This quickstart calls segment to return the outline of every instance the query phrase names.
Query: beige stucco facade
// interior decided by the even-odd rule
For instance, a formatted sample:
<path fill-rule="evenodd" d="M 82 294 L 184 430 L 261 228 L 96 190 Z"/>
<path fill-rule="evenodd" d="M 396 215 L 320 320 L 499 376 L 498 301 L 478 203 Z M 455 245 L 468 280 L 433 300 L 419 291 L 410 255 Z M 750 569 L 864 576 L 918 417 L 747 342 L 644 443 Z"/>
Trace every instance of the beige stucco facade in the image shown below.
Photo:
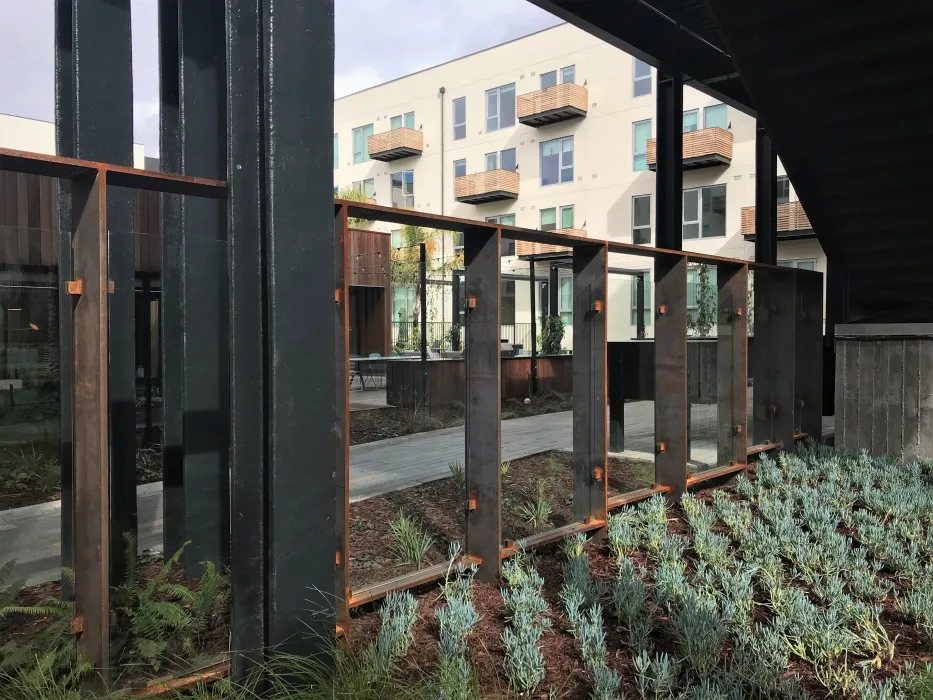
<path fill-rule="evenodd" d="M 337 153 L 334 183 L 341 188 L 372 177 L 375 200 L 382 205 L 392 204 L 390 174 L 412 169 L 414 176 L 414 210 L 478 219 L 514 213 L 516 226 L 538 228 L 541 208 L 574 206 L 574 228 L 584 228 L 590 238 L 632 242 L 632 197 L 655 193 L 655 173 L 633 169 L 633 123 L 655 118 L 656 86 L 648 95 L 633 97 L 634 58 L 568 23 L 335 100 Z M 740 235 L 741 207 L 754 206 L 755 170 L 755 119 L 728 107 L 728 123 L 734 139 L 731 164 L 684 172 L 684 189 L 717 184 L 726 184 L 726 221 L 724 237 L 684 241 L 684 249 L 744 259 L 752 258 L 755 246 Z M 588 107 L 586 117 L 537 128 L 520 124 L 494 131 L 486 130 L 486 90 L 514 83 L 516 96 L 541 89 L 540 74 L 573 65 L 575 82 L 588 88 Z M 467 174 L 486 170 L 485 154 L 515 148 L 521 189 L 517 199 L 477 205 L 458 203 L 454 196 L 454 162 L 465 158 Z M 391 117 L 414 112 L 414 128 L 423 131 L 423 154 L 387 163 L 371 160 L 354 164 L 353 129 L 372 123 L 375 134 L 390 130 Z M 574 136 L 574 180 L 556 185 L 541 186 L 540 142 L 568 136 Z M 632 338 L 635 332 L 631 322 L 631 277 L 612 277 L 608 304 L 611 341 Z M 779 243 L 779 259 L 816 259 L 818 270 L 825 272 L 825 258 L 816 239 Z M 466 98 L 466 138 L 453 139 L 453 100 Z M 684 93 L 684 111 L 699 109 L 701 129 L 703 108 L 718 101 L 688 87 Z M 530 321 L 528 283 L 516 282 L 516 322 Z M 613 255 L 612 266 L 650 270 L 648 259 Z M 504 257 L 503 271 L 527 272 L 528 262 Z M 433 320 L 449 320 L 451 311 L 446 300 L 431 312 Z M 654 200 L 652 196 L 652 235 L 654 227 Z"/>
<path fill-rule="evenodd" d="M 30 152 L 53 155 L 56 153 L 55 133 L 55 123 L 10 115 L 0 114 L 0 148 L 7 148 Z M 134 167 L 141 169 L 145 168 L 145 150 L 143 144 L 133 144 Z"/>
<path fill-rule="evenodd" d="M 335 132 L 337 136 L 336 187 L 372 178 L 376 202 L 391 205 L 390 174 L 412 169 L 414 176 L 414 209 L 476 219 L 513 214 L 517 226 L 538 228 L 541 208 L 574 206 L 574 227 L 586 229 L 588 237 L 632 242 L 632 197 L 655 193 L 655 173 L 633 169 L 633 123 L 655 118 L 655 88 L 648 95 L 633 97 L 633 58 L 571 25 L 566 24 L 342 98 L 335 102 Z M 754 205 L 755 171 L 755 120 L 729 107 L 728 119 L 734 142 L 731 164 L 684 172 L 684 189 L 720 184 L 726 185 L 726 236 L 684 242 L 684 249 L 745 259 L 753 256 L 754 246 L 740 235 L 740 209 Z M 519 124 L 495 131 L 486 130 L 486 90 L 513 83 L 517 96 L 540 89 L 540 73 L 574 65 L 575 82 L 589 88 L 587 116 L 539 128 Z M 454 162 L 465 158 L 467 174 L 485 170 L 485 154 L 515 148 L 521 189 L 517 199 L 476 205 L 459 203 L 454 199 Z M 389 130 L 391 117 L 414 111 L 414 126 L 423 132 L 423 154 L 388 163 L 370 161 L 354 164 L 353 129 L 372 123 L 374 134 Z M 541 186 L 540 143 L 546 140 L 574 136 L 574 176 L 571 182 Z M 612 277 L 609 298 L 610 340 L 620 340 L 634 336 L 631 320 L 631 277 Z M 816 239 L 780 242 L 780 259 L 815 259 L 819 271 L 825 271 L 825 259 Z M 717 101 L 689 87 L 684 92 L 684 111 L 698 109 L 702 126 L 703 108 Z M 466 138 L 453 139 L 453 100 L 466 99 Z M 530 321 L 528 283 L 516 282 L 516 322 Z M 633 269 L 651 269 L 648 259 L 613 255 L 612 266 Z M 504 257 L 504 271 L 527 272 L 527 262 Z M 443 303 L 431 312 L 434 320 L 450 320 L 449 304 Z M 652 231 L 654 224 L 654 202 L 652 198 Z"/>

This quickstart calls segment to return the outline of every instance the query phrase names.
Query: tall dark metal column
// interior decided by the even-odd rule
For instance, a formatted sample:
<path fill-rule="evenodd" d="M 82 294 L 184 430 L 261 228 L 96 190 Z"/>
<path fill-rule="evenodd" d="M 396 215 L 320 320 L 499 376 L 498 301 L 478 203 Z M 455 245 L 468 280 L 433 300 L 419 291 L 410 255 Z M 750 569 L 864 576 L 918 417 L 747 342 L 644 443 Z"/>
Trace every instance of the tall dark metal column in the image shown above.
<path fill-rule="evenodd" d="M 823 282 L 821 273 L 804 270 L 795 270 L 795 377 L 794 388 L 795 431 L 805 433 L 819 441 L 822 437 L 823 325 L 822 321 L 823 301 Z"/>
<path fill-rule="evenodd" d="M 266 486 L 267 470 L 265 449 L 268 430 L 265 412 L 267 392 L 266 341 L 263 331 L 265 295 L 264 273 L 265 255 L 263 197 L 266 165 L 263 146 L 262 37 L 256 0 L 227 1 L 227 73 L 228 195 L 227 208 L 230 254 L 230 328 L 231 350 L 230 452 L 231 531 L 231 649 L 238 651 L 232 657 L 232 676 L 241 681 L 262 658 L 262 650 L 267 642 L 266 602 L 268 591 L 265 551 L 268 544 L 266 509 Z M 176 0 L 167 0 L 166 5 L 174 5 Z M 163 97 L 163 120 L 166 107 Z"/>
<path fill-rule="evenodd" d="M 668 75 L 658 70 L 657 79 L 657 159 L 656 182 L 656 247 L 672 250 L 682 250 L 683 154 L 683 82 L 681 77 Z"/>
<path fill-rule="evenodd" d="M 342 377 L 349 377 L 349 319 L 348 278 L 348 215 L 345 207 L 339 206 L 335 208 L 334 231 L 336 358 L 335 375 L 338 379 L 335 403 L 337 413 L 335 427 L 338 436 L 337 461 L 339 468 L 336 473 L 335 534 L 337 556 L 334 594 L 336 606 L 336 622 L 345 634 L 349 632 L 350 617 L 349 604 L 351 593 L 350 583 L 349 546 L 350 505 L 349 472 L 349 387 L 347 382 L 338 380 Z"/>
<path fill-rule="evenodd" d="M 464 355 L 465 365 L 466 410 L 465 433 L 465 465 L 468 506 L 466 522 L 466 553 L 482 559 L 479 576 L 487 582 L 498 582 L 500 570 L 501 521 L 501 380 L 500 310 L 501 290 L 500 257 L 501 229 L 477 226 L 464 232 L 464 264 L 466 272 L 466 339 Z"/>
<path fill-rule="evenodd" d="M 537 288 L 535 274 L 535 259 L 533 255 L 529 259 L 530 310 L 531 320 L 531 374 L 530 378 L 531 384 L 531 394 L 537 394 L 538 388 L 537 338 Z"/>
<path fill-rule="evenodd" d="M 755 227 L 755 260 L 760 264 L 777 265 L 777 158 L 769 135 L 762 124 L 758 123 L 756 130 Z"/>
<path fill-rule="evenodd" d="M 835 415 L 836 373 L 836 362 L 835 325 L 849 322 L 848 274 L 837 258 L 827 257 L 826 276 L 826 314 L 823 345 L 823 410 L 825 415 Z"/>
<path fill-rule="evenodd" d="M 559 279 L 557 266 L 551 264 L 549 272 L 548 292 L 549 296 L 548 311 L 549 316 L 559 316 Z"/>
<path fill-rule="evenodd" d="M 757 445 L 765 442 L 778 443 L 786 450 L 793 449 L 794 422 L 795 342 L 796 315 L 795 310 L 795 277 L 793 269 L 755 269 L 754 282 L 754 319 L 753 408 L 753 429 L 752 438 Z"/>
<path fill-rule="evenodd" d="M 607 400 L 609 416 L 608 431 L 608 450 L 614 452 L 620 452 L 624 450 L 624 415 L 623 370 L 623 343 L 612 343 L 607 346 Z"/>
<path fill-rule="evenodd" d="M 719 429 L 717 459 L 717 465 L 744 464 L 747 459 L 747 351 L 748 321 L 747 296 L 748 270 L 744 264 L 724 264 L 717 266 L 718 299 L 717 340 L 717 372 Z"/>
<path fill-rule="evenodd" d="M 198 575 L 201 561 L 226 562 L 229 556 L 229 430 L 228 417 L 229 393 L 228 295 L 225 204 L 219 201 L 169 195 L 163 198 L 163 280 L 164 348 L 166 369 L 164 407 L 166 438 L 164 476 L 164 551 L 174 552 L 187 540 L 184 562 L 188 575 Z M 221 4 L 187 0 L 163 0 L 160 9 L 161 70 L 164 101 L 169 103 L 162 116 L 160 142 L 164 155 L 162 169 L 195 176 L 224 180 L 226 172 L 226 130 L 217 127 L 226 121 L 224 12 Z"/>
<path fill-rule="evenodd" d="M 573 449 L 572 462 L 573 484 L 573 515 L 575 521 L 604 520 L 607 514 L 607 463 L 606 366 L 608 251 L 606 246 L 587 246 L 573 247 L 573 353 L 572 358 L 573 390 Z"/>
<path fill-rule="evenodd" d="M 636 337 L 642 339 L 646 337 L 645 316 L 646 307 L 645 304 L 646 299 L 645 294 L 645 273 L 639 273 L 636 278 Z"/>
<path fill-rule="evenodd" d="M 452 276 L 452 307 L 451 311 L 452 325 L 459 326 L 463 323 L 460 312 L 462 307 L 461 300 L 461 293 L 462 275 L 460 271 L 454 270 Z M 462 349 L 462 328 L 461 331 L 456 333 L 452 334 L 451 350 L 457 352 Z"/>
<path fill-rule="evenodd" d="M 688 451 L 687 346 L 687 259 L 679 255 L 657 253 L 655 257 L 656 290 L 655 309 L 655 444 L 656 452 L 655 465 L 656 481 L 671 488 L 669 497 L 676 499 L 686 490 Z"/>
<path fill-rule="evenodd" d="M 58 155 L 132 166 L 133 162 L 132 58 L 130 28 L 130 0 L 56 0 L 56 138 Z M 109 298 L 109 409 L 111 425 L 110 463 L 111 584 L 122 582 L 125 532 L 135 533 L 137 525 L 135 462 L 135 347 L 134 324 L 135 266 L 132 230 L 132 193 L 127 190 L 111 190 L 105 213 L 111 235 L 109 242 L 109 277 L 114 283 L 114 292 Z M 72 449 L 74 438 L 71 400 L 74 384 L 72 372 L 74 337 L 69 312 L 73 300 L 63 290 L 72 258 L 73 198 L 71 187 L 62 182 L 59 201 L 60 328 L 62 483 L 62 566 L 74 567 L 74 519 L 83 517 L 74 510 Z"/>
<path fill-rule="evenodd" d="M 427 263 L 426 244 L 422 242 L 419 246 L 419 302 L 420 312 L 419 316 L 420 334 L 420 356 L 422 362 L 426 362 L 427 358 L 427 274 Z M 427 388 L 423 383 L 421 391 L 426 392 Z M 422 367 L 423 377 L 426 372 L 426 368 Z"/>

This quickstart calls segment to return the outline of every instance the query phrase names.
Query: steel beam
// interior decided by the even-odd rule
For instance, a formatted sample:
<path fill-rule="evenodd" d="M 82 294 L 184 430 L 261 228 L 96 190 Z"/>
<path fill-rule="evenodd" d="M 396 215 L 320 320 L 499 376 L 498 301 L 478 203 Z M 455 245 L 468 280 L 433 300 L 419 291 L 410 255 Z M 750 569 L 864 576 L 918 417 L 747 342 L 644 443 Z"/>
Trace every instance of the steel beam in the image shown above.
<path fill-rule="evenodd" d="M 349 603 L 351 595 L 349 561 L 350 557 L 349 528 L 350 519 L 349 510 L 350 497 L 349 480 L 349 387 L 347 382 L 338 381 L 336 400 L 337 413 L 335 426 L 338 438 L 337 453 L 337 464 L 343 466 L 336 471 L 335 537 L 337 546 L 335 588 L 337 625 L 348 631 L 350 622 Z M 336 377 L 349 377 L 349 306 L 347 272 L 348 261 L 347 256 L 348 220 L 346 208 L 337 205 L 334 224 L 335 275 Z"/>
<path fill-rule="evenodd" d="M 607 513 L 607 401 L 606 394 L 607 372 L 606 368 L 608 249 L 603 245 L 573 248 L 573 344 L 572 369 L 574 390 L 572 395 L 573 417 L 573 446 L 572 463 L 573 485 L 573 516 L 575 521 L 604 520 Z"/>
<path fill-rule="evenodd" d="M 266 602 L 268 587 L 265 551 L 268 544 L 266 505 L 266 438 L 265 403 L 267 395 L 264 324 L 264 223 L 262 197 L 264 188 L 261 73 L 262 44 L 256 0 L 227 2 L 227 86 L 228 182 L 229 194 L 227 214 L 230 255 L 230 321 L 231 357 L 230 445 L 231 544 L 231 649 L 236 651 L 231 660 L 232 678 L 243 681 L 262 658 L 267 639 Z"/>
<path fill-rule="evenodd" d="M 686 489 L 688 452 L 687 345 L 687 259 L 679 255 L 656 253 L 655 258 L 655 423 L 655 472 L 657 483 L 671 488 L 667 496 L 677 500 Z"/>
<path fill-rule="evenodd" d="M 480 579 L 494 583 L 499 582 L 499 551 L 501 543 L 501 393 L 500 298 L 501 292 L 500 263 L 501 228 L 478 226 L 464 233 L 464 264 L 466 275 L 465 401 L 466 405 L 465 436 L 465 462 L 467 497 L 466 553 L 483 560 L 479 573 Z"/>
<path fill-rule="evenodd" d="M 771 265 L 777 265 L 777 158 L 769 134 L 759 121 L 756 131 L 755 226 L 755 262 Z"/>
<path fill-rule="evenodd" d="M 133 164 L 132 62 L 129 0 L 56 0 L 56 138 L 58 155 L 128 166 Z M 109 242 L 109 277 L 116 287 L 109 299 L 110 334 L 109 339 L 109 409 L 113 443 L 104 447 L 104 456 L 109 450 L 111 475 L 109 512 L 111 519 L 111 584 L 122 583 L 123 568 L 124 532 L 136 532 L 135 425 L 135 341 L 134 333 L 135 281 L 134 249 L 132 235 L 132 193 L 111 190 L 107 202 L 106 218 L 112 235 Z M 72 535 L 76 514 L 72 501 L 72 445 L 80 435 L 73 433 L 73 416 L 69 401 L 73 388 L 73 379 L 66 367 L 72 367 L 74 332 L 68 325 L 70 300 L 62 291 L 59 296 L 62 381 L 62 564 L 69 567 L 75 562 Z M 69 185 L 60 188 L 60 271 L 69 269 L 75 206 Z"/>
<path fill-rule="evenodd" d="M 74 239 L 73 280 L 81 280 L 84 289 L 74 302 L 73 317 L 74 339 L 74 420 L 75 434 L 74 529 L 75 617 L 83 619 L 83 631 L 78 637 L 78 652 L 88 656 L 101 671 L 110 667 L 110 618 L 111 502 L 108 448 L 110 434 L 108 418 L 108 341 L 110 324 L 107 271 L 108 264 L 107 185 L 101 176 L 86 176 L 72 183 L 70 202 L 72 206 Z"/>
<path fill-rule="evenodd" d="M 683 82 L 679 76 L 665 75 L 660 69 L 657 74 L 657 158 L 656 181 L 656 244 L 659 249 L 682 250 L 683 155 Z"/>
<path fill-rule="evenodd" d="M 167 371 L 164 410 L 166 429 L 166 460 L 170 474 L 164 482 L 165 551 L 173 552 L 189 540 L 183 561 L 188 576 L 198 576 L 202 561 L 227 562 L 229 555 L 229 445 L 228 309 L 227 259 L 224 202 L 167 195 L 163 202 L 163 257 L 166 261 L 163 294 L 166 323 L 165 347 Z M 223 5 L 192 0 L 162 0 L 160 26 L 163 97 L 169 102 L 161 124 L 161 146 L 165 155 L 163 170 L 175 169 L 181 174 L 223 179 L 226 172 L 226 131 L 217 127 L 225 122 L 225 46 Z"/>
<path fill-rule="evenodd" d="M 748 267 L 741 264 L 720 264 L 717 269 L 718 301 L 717 340 L 717 372 L 719 432 L 718 443 L 717 466 L 747 463 L 747 358 L 748 318 L 747 299 Z"/>
<path fill-rule="evenodd" d="M 333 367 L 337 351 L 334 305 L 335 271 L 332 186 L 333 170 L 331 148 L 318 148 L 322 136 L 333 132 L 334 1 L 328 0 L 311 3 L 288 0 L 228 0 L 228 17 L 233 9 L 262 10 L 255 27 L 262 37 L 261 91 L 263 142 L 265 267 L 268 382 L 267 482 L 268 644 L 280 652 L 307 654 L 332 653 L 337 610 L 333 596 L 335 577 L 335 503 L 337 496 L 337 473 L 342 471 L 340 437 L 335 430 L 337 394 L 347 390 L 347 374 L 337 377 L 321 368 Z"/>
<path fill-rule="evenodd" d="M 795 270 L 795 378 L 794 387 L 795 433 L 806 433 L 818 441 L 822 438 L 822 423 L 823 335 L 823 279 L 820 273 L 803 270 Z"/>
<path fill-rule="evenodd" d="M 794 412 L 795 310 L 794 271 L 790 269 L 756 269 L 754 281 L 754 325 L 755 341 L 753 347 L 755 355 L 753 366 L 753 439 L 756 444 L 768 442 L 778 443 L 786 450 L 793 450 Z"/>
<path fill-rule="evenodd" d="M 609 418 L 609 426 L 608 449 L 613 452 L 620 452 L 624 450 L 624 403 L 623 380 L 623 356 L 621 343 L 614 343 L 607 346 L 607 398 Z"/>

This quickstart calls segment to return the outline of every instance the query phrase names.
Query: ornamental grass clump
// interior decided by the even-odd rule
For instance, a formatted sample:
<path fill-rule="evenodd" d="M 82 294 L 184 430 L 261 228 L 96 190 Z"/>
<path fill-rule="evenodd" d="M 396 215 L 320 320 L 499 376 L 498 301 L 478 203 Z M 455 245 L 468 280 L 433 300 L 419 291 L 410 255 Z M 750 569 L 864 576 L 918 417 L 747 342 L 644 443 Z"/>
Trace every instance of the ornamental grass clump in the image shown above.
<path fill-rule="evenodd" d="M 672 630 L 685 665 L 692 671 L 698 680 L 706 679 L 717 666 L 720 658 L 720 647 L 726 635 L 727 627 L 719 611 L 715 601 L 701 596 L 691 588 L 684 597 L 682 602 L 674 611 L 671 617 Z"/>
<path fill-rule="evenodd" d="M 614 615 L 623 632 L 626 644 L 639 652 L 647 650 L 650 646 L 650 638 L 653 628 L 653 616 L 656 608 L 647 600 L 647 588 L 642 578 L 647 574 L 643 568 L 637 574 L 632 563 L 627 560 L 619 568 L 618 575 L 611 589 L 613 609 Z"/>
<path fill-rule="evenodd" d="M 473 605 L 472 583 L 477 569 L 475 565 L 465 567 L 460 557 L 459 544 L 452 544 L 450 550 L 450 561 L 441 594 L 447 602 L 446 606 L 434 610 L 439 632 L 437 664 L 431 684 L 433 697 L 437 700 L 468 700 L 478 695 L 476 679 L 468 659 L 468 640 L 480 618 Z"/>
<path fill-rule="evenodd" d="M 542 595 L 543 580 L 534 568 L 532 556 L 520 547 L 518 553 L 503 564 L 503 576 L 509 587 L 501 590 L 508 624 L 502 635 L 502 640 L 505 647 L 505 671 L 511 688 L 518 693 L 525 693 L 536 689 L 544 679 L 545 671 L 544 659 L 539 644 L 542 634 L 550 625 L 550 620 L 547 616 L 548 606 Z"/>

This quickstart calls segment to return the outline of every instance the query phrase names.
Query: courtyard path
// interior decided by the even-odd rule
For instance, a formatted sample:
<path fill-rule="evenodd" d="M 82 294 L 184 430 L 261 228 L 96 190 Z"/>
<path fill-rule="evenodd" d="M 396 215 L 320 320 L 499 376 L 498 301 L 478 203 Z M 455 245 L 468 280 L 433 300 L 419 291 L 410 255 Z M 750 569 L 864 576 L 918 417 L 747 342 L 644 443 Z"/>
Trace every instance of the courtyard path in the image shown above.
<path fill-rule="evenodd" d="M 449 462 L 464 459 L 464 430 L 462 426 L 353 446 L 350 450 L 350 493 L 352 502 L 448 476 Z M 13 559 L 18 561 L 15 577 L 27 579 L 30 584 L 56 579 L 60 569 L 60 501 L 0 511 L 0 563 Z M 572 411 L 502 421 L 502 460 L 511 460 L 553 449 L 570 449 L 572 442 Z M 137 491 L 139 518 L 139 550 L 160 550 L 162 535 L 162 486 L 160 482 L 138 486 Z M 653 401 L 625 404 L 625 454 L 651 459 L 654 436 Z M 692 409 L 693 440 L 690 458 L 704 463 L 715 458 L 715 407 L 694 405 Z M 827 425 L 832 426 L 832 418 L 824 419 L 824 433 Z"/>

